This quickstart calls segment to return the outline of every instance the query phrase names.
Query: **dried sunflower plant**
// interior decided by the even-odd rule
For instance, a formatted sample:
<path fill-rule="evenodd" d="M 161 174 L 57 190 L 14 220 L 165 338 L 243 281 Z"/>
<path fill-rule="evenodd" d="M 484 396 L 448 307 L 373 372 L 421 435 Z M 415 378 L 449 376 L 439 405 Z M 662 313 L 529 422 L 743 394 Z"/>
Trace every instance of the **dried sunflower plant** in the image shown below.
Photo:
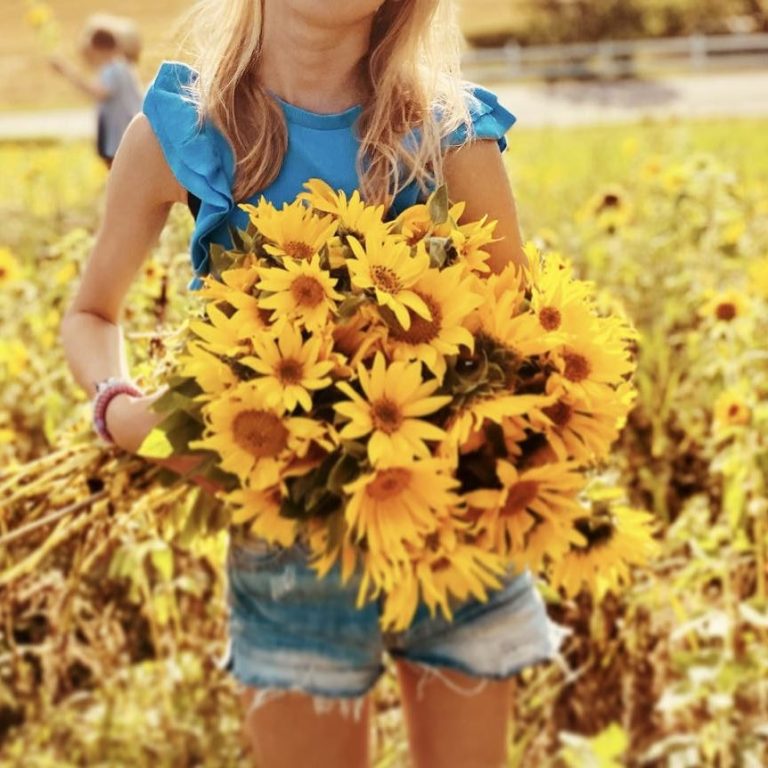
<path fill-rule="evenodd" d="M 637 332 L 623 316 L 598 312 L 590 283 L 575 278 L 569 260 L 526 245 L 526 266 L 510 265 L 496 275 L 487 264 L 495 226 L 488 218 L 459 225 L 465 205 L 449 203 L 445 187 L 388 222 L 383 211 L 313 178 L 296 200 L 278 209 L 266 201 L 240 207 L 249 214 L 247 229 L 232 229 L 233 249 L 212 246 L 209 271 L 194 298 L 200 311 L 190 321 L 167 392 L 154 406 L 165 418 L 147 437 L 139 453 L 156 457 L 195 452 L 206 454 L 200 472 L 221 485 L 215 499 L 228 511 L 218 520 L 280 548 L 302 541 L 318 579 L 337 572 L 343 583 L 358 575 L 358 607 L 380 598 L 382 627 L 396 630 L 408 627 L 421 600 L 450 620 L 456 602 L 473 596 L 483 601 L 506 573 L 528 567 L 574 595 L 585 581 L 598 593 L 626 578 L 630 564 L 641 563 L 654 552 L 651 515 L 621 504 L 605 489 L 589 498 L 590 471 L 608 456 L 637 394 L 632 383 Z"/>

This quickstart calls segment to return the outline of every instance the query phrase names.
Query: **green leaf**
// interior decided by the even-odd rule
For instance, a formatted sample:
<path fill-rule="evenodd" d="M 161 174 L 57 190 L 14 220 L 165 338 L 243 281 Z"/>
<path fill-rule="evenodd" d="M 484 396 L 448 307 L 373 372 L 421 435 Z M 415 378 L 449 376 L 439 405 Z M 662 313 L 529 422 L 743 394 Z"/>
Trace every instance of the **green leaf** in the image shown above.
<path fill-rule="evenodd" d="M 360 472 L 360 464 L 359 460 L 345 452 L 333 466 L 329 474 L 327 484 L 328 488 L 335 493 L 340 494 L 345 484 L 351 482 L 359 476 Z"/>
<path fill-rule="evenodd" d="M 449 207 L 449 199 L 446 185 L 440 185 L 430 196 L 428 202 L 428 207 L 431 219 L 436 224 L 443 224 L 448 221 Z"/>
<path fill-rule="evenodd" d="M 144 439 L 136 452 L 138 455 L 153 458 L 167 458 L 173 455 L 174 451 L 173 447 L 163 429 L 159 427 L 154 427 Z"/>
<path fill-rule="evenodd" d="M 448 250 L 449 238 L 431 237 L 428 240 L 428 247 L 431 267 L 439 269 L 443 268 L 447 264 L 449 257 Z"/>

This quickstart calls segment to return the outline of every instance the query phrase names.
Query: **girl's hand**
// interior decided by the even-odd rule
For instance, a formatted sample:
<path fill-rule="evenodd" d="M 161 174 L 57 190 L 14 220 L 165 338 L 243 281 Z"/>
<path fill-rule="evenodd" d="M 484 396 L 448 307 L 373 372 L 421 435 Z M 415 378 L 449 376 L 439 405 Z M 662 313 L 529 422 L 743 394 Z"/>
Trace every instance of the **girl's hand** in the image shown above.
<path fill-rule="evenodd" d="M 49 64 L 53 70 L 61 74 L 66 75 L 68 71 L 67 62 L 60 56 L 56 54 L 50 54 L 47 58 Z"/>
<path fill-rule="evenodd" d="M 152 394 L 138 397 L 122 394 L 115 396 L 109 404 L 105 416 L 107 427 L 117 446 L 131 453 L 136 453 L 145 438 L 153 428 L 163 420 L 164 416 L 151 410 L 150 405 L 166 392 L 167 387 Z M 186 454 L 163 459 L 148 457 L 143 457 L 181 475 L 186 473 L 205 460 L 202 455 Z M 213 495 L 223 487 L 205 477 L 192 475 L 191 480 Z"/>

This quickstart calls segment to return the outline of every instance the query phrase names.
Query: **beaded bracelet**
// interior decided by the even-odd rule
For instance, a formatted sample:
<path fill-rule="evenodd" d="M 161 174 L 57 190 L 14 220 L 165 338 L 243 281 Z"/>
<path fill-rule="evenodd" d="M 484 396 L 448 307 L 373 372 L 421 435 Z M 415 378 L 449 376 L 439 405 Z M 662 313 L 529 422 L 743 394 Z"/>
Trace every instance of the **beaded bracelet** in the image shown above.
<path fill-rule="evenodd" d="M 108 405 L 115 396 L 124 393 L 141 398 L 145 394 L 126 380 L 115 377 L 110 377 L 95 383 L 96 391 L 93 401 L 93 427 L 96 433 L 105 443 L 114 444 L 114 440 L 106 425 L 106 413 Z"/>

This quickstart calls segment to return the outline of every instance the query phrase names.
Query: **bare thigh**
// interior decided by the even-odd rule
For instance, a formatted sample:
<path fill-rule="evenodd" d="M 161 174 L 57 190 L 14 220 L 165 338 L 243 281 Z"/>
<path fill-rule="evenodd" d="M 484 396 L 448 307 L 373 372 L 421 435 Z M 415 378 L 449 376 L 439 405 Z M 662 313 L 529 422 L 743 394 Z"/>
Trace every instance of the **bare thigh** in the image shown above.
<path fill-rule="evenodd" d="M 257 689 L 247 686 L 239 696 L 243 714 L 242 738 L 254 765 L 260 768 L 332 768 L 336 766 L 347 768 L 368 768 L 370 764 L 370 696 L 366 696 L 360 717 L 345 716 L 336 706 L 327 712 L 316 713 L 311 695 L 291 691 L 269 700 L 251 711 L 250 704 Z"/>
<path fill-rule="evenodd" d="M 503 768 L 507 763 L 508 734 L 513 696 L 514 679 L 495 681 L 469 676 L 447 668 L 439 667 L 439 675 L 425 672 L 422 668 L 403 660 L 397 660 L 396 665 L 401 691 L 401 696 L 414 768 Z"/>

